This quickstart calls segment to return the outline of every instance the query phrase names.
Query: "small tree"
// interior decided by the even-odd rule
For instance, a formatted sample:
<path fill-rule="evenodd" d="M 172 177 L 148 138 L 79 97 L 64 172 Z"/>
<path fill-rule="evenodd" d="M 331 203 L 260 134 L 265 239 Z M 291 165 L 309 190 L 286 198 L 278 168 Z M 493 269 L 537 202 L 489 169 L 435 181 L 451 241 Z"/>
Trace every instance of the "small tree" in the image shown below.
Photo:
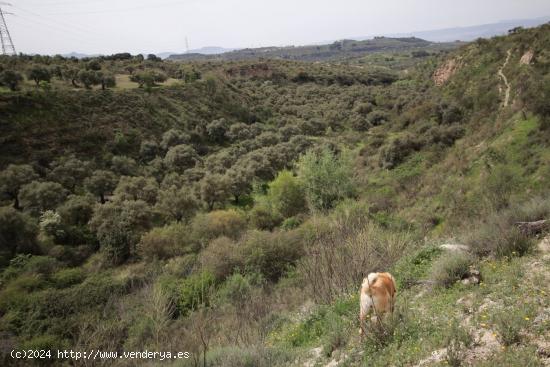
<path fill-rule="evenodd" d="M 17 90 L 19 85 L 23 80 L 23 76 L 19 73 L 15 71 L 11 70 L 4 70 L 4 71 L 0 73 L 0 85 L 3 85 L 9 87 L 11 91 L 15 91 Z"/>
<path fill-rule="evenodd" d="M 186 221 L 190 220 L 199 208 L 199 203 L 194 193 L 188 188 L 184 186 L 179 189 L 173 186 L 161 191 L 160 190 L 157 204 L 155 208 L 159 211 L 161 215 L 165 217 L 167 221 L 175 220 L 176 221 Z"/>
<path fill-rule="evenodd" d="M 289 218 L 305 211 L 307 206 L 304 191 L 302 186 L 298 179 L 289 171 L 286 170 L 279 173 L 275 180 L 269 184 L 269 192 L 268 196 L 273 205 L 274 209 L 285 218 Z"/>
<path fill-rule="evenodd" d="M 98 74 L 99 84 L 101 84 L 102 90 L 105 90 L 109 88 L 114 88 L 116 85 L 116 79 L 114 75 L 109 73 L 101 72 L 99 73 Z"/>
<path fill-rule="evenodd" d="M 0 207 L 0 267 L 7 265 L 7 262 L 17 253 L 29 253 L 36 249 L 36 243 L 37 227 L 30 217 L 10 207 Z"/>
<path fill-rule="evenodd" d="M 103 205 L 105 202 L 105 195 L 113 191 L 117 185 L 118 180 L 115 174 L 110 171 L 102 170 L 95 170 L 90 177 L 85 180 L 85 186 L 88 191 L 97 196 L 99 196 L 100 201 Z"/>
<path fill-rule="evenodd" d="M 14 201 L 13 207 L 16 209 L 20 208 L 19 200 L 18 197 L 21 187 L 29 183 L 38 178 L 38 177 L 31 165 L 16 165 L 10 164 L 5 170 L 0 173 L 0 195 L 4 196 Z"/>
<path fill-rule="evenodd" d="M 48 68 L 42 66 L 36 65 L 30 68 L 27 72 L 27 77 L 32 80 L 36 83 L 36 87 L 39 87 L 41 82 L 50 82 L 51 78 L 51 73 Z"/>
<path fill-rule="evenodd" d="M 299 171 L 299 177 L 303 184 L 309 206 L 313 209 L 322 210 L 331 209 L 340 200 L 353 196 L 354 192 L 352 177 L 352 172 L 351 160 L 345 155 L 336 156 L 330 149 L 326 148 L 319 152 L 310 151 L 301 157 L 298 165 Z"/>
<path fill-rule="evenodd" d="M 213 209 L 216 203 L 222 203 L 228 198 L 230 185 L 226 177 L 222 175 L 216 174 L 207 174 L 200 182 L 200 192 L 201 198 L 206 204 L 209 210 Z"/>
<path fill-rule="evenodd" d="M 51 182 L 44 182 L 34 181 L 22 187 L 19 193 L 19 199 L 22 205 L 25 210 L 37 215 L 46 210 L 53 210 L 67 198 L 68 191 L 62 187 L 59 183 Z"/>
<path fill-rule="evenodd" d="M 73 87 L 77 88 L 81 87 L 76 83 L 79 79 L 79 75 L 80 69 L 78 68 L 72 67 L 68 67 L 64 69 L 62 73 L 65 80 L 70 81 L 73 86 Z"/>
<path fill-rule="evenodd" d="M 144 87 L 150 89 L 156 85 L 156 83 L 162 83 L 166 81 L 168 77 L 164 73 L 156 71 L 141 71 L 143 72 L 134 73 L 129 77 L 132 82 L 138 83 L 140 89 Z"/>
<path fill-rule="evenodd" d="M 114 194 L 117 200 L 142 200 L 150 204 L 155 204 L 158 192 L 158 184 L 154 178 L 122 176 L 114 192 Z"/>
<path fill-rule="evenodd" d="M 101 84 L 101 81 L 98 73 L 94 71 L 90 70 L 80 70 L 78 74 L 78 80 L 84 85 L 86 89 L 91 89 L 92 86 Z"/>
<path fill-rule="evenodd" d="M 89 164 L 88 162 L 84 162 L 78 159 L 74 156 L 63 157 L 53 162 L 51 171 L 48 175 L 48 178 L 55 182 L 58 182 L 68 189 L 74 191 L 76 186 L 81 184 L 86 177 L 90 174 Z"/>
<path fill-rule="evenodd" d="M 164 162 L 166 166 L 177 172 L 182 172 L 187 169 L 193 167 L 196 163 L 198 159 L 198 155 L 192 146 L 183 144 L 172 147 L 165 156 Z"/>
<path fill-rule="evenodd" d="M 101 249 L 107 253 L 113 264 L 120 264 L 136 253 L 136 246 L 143 234 L 151 228 L 152 213 L 149 207 L 144 201 L 133 201 L 112 202 L 102 205 L 96 207 L 94 214 L 90 222 L 90 226 L 95 232 L 100 243 Z"/>

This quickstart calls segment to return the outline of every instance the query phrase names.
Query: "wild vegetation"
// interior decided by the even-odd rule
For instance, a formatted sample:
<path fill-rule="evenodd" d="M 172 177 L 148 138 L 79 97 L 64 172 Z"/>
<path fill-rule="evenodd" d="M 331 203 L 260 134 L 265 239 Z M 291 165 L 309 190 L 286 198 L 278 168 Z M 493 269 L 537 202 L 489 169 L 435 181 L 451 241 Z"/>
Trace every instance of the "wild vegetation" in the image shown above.
<path fill-rule="evenodd" d="M 344 62 L 318 63 L 273 59 L 173 62 L 122 54 L 83 60 L 27 55 L 0 58 L 0 325 L 2 365 L 17 364 L 6 352 L 15 348 L 40 349 L 189 351 L 192 358 L 173 362 L 174 366 L 213 366 L 362 365 L 373 366 L 431 364 L 521 365 L 538 366 L 548 359 L 550 273 L 548 255 L 535 257 L 537 243 L 547 234 L 521 230 L 515 223 L 550 219 L 550 24 L 535 29 L 515 29 L 507 36 L 473 42 L 452 51 L 430 54 L 402 50 L 363 55 Z M 366 273 L 389 269 L 399 282 L 397 312 L 382 324 L 372 326 L 363 341 L 358 336 L 358 289 Z M 438 245 L 452 241 L 469 246 L 468 253 L 448 253 Z M 499 69 L 511 85 L 510 105 L 503 107 L 504 92 Z M 462 282 L 475 267 L 483 277 L 479 284 Z M 526 63 L 523 57 L 529 51 L 535 56 Z M 117 365 L 132 365 L 133 361 L 117 360 Z"/>

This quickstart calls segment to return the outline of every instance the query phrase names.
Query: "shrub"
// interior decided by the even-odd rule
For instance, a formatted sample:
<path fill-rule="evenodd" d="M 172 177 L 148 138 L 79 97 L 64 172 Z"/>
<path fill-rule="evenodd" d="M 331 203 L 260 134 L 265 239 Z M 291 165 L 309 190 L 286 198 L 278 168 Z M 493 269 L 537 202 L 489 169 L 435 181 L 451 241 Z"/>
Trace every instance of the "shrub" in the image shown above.
<path fill-rule="evenodd" d="M 521 332 L 527 327 L 528 323 L 525 319 L 527 313 L 516 310 L 511 310 L 507 311 L 499 311 L 494 313 L 491 318 L 499 337 L 500 341 L 507 346 L 520 343 L 521 339 L 522 339 Z"/>
<path fill-rule="evenodd" d="M 297 267 L 297 271 L 302 281 L 303 287 L 313 299 L 319 302 L 330 302 L 342 295 L 357 291 L 357 281 L 362 279 L 370 272 L 388 269 L 410 248 L 414 245 L 414 238 L 410 233 L 393 230 L 385 230 L 372 222 L 358 221 L 354 222 L 339 220 L 330 222 L 322 221 L 314 226 L 310 245 L 306 246 L 305 253 Z"/>
<path fill-rule="evenodd" d="M 432 267 L 432 279 L 438 286 L 448 287 L 452 285 L 457 281 L 462 279 L 469 273 L 469 269 L 474 261 L 473 257 L 467 253 L 463 252 L 455 252 L 457 253 L 445 254 L 435 261 Z"/>
<path fill-rule="evenodd" d="M 192 232 L 199 238 L 205 241 L 219 237 L 224 236 L 234 239 L 239 238 L 241 234 L 246 228 L 246 221 L 244 216 L 235 210 L 231 209 L 227 210 L 219 210 L 204 214 L 200 214 L 195 217 L 191 223 Z"/>
<path fill-rule="evenodd" d="M 114 193 L 116 200 L 126 201 L 127 200 L 142 200 L 149 204 L 153 205 L 156 201 L 158 190 L 158 184 L 154 178 L 122 176 L 120 179 Z"/>
<path fill-rule="evenodd" d="M 195 150 L 192 146 L 184 144 L 180 144 L 173 147 L 169 149 L 164 159 L 165 165 L 174 171 L 181 173 L 187 169 L 194 167 L 198 160 L 198 156 Z"/>
<path fill-rule="evenodd" d="M 272 230 L 280 224 L 283 218 L 271 207 L 267 201 L 263 201 L 256 204 L 249 213 L 250 223 L 255 228 L 262 230 Z"/>
<path fill-rule="evenodd" d="M 102 250 L 107 252 L 114 264 L 118 264 L 124 261 L 135 253 L 135 247 L 139 241 L 142 234 L 148 230 L 151 226 L 152 213 L 148 205 L 144 201 L 134 201 L 112 202 L 106 204 L 97 206 L 90 222 L 90 226 L 95 232 L 102 248 Z"/>
<path fill-rule="evenodd" d="M 482 224 L 477 224 L 475 228 L 467 233 L 463 237 L 463 241 L 472 248 L 475 254 L 482 256 L 491 255 L 497 257 L 502 257 L 516 255 L 522 256 L 531 250 L 533 243 L 531 239 L 519 230 L 515 224 L 515 219 L 517 214 L 514 214 L 514 209 L 509 211 L 505 211 L 490 213 Z"/>
<path fill-rule="evenodd" d="M 0 207 L 0 268 L 6 265 L 13 256 L 18 253 L 32 253 L 38 251 L 36 240 L 38 229 L 36 225 L 30 217 L 10 207 Z"/>
<path fill-rule="evenodd" d="M 50 210 L 54 209 L 66 199 L 68 192 L 59 183 L 49 182 L 42 182 L 34 181 L 22 187 L 19 196 L 19 200 L 23 208 L 33 214 L 37 215 L 46 210 Z"/>
<path fill-rule="evenodd" d="M 244 237 L 241 244 L 242 248 L 240 252 L 242 255 L 245 265 L 247 271 L 261 273 L 267 280 L 276 281 L 303 255 L 303 246 L 301 240 L 301 235 L 295 231 L 279 231 L 275 232 L 255 231 L 249 231 Z"/>
<path fill-rule="evenodd" d="M 457 367 L 461 366 L 464 359 L 465 352 L 471 345 L 473 341 L 472 338 L 468 332 L 462 328 L 456 320 L 453 321 L 448 331 L 448 333 L 445 339 L 446 351 L 447 351 L 445 357 L 446 361 L 450 366 Z"/>
<path fill-rule="evenodd" d="M 85 278 L 85 274 L 81 268 L 68 268 L 60 270 L 53 274 L 51 278 L 57 288 L 66 288 L 82 282 Z"/>
<path fill-rule="evenodd" d="M 305 211 L 306 209 L 306 202 L 304 190 L 297 178 L 289 171 L 280 171 L 275 180 L 269 184 L 268 199 L 272 204 L 275 210 L 284 218 L 289 218 Z"/>
<path fill-rule="evenodd" d="M 154 228 L 142 236 L 137 248 L 137 252 L 140 257 L 146 260 L 159 259 L 166 259 L 177 256 L 179 256 L 197 250 L 185 240 L 189 229 L 184 225 L 180 223 L 175 223 L 162 227 Z"/>
<path fill-rule="evenodd" d="M 386 144 L 380 148 L 379 157 L 379 163 L 380 167 L 388 169 L 394 168 L 401 163 L 413 152 L 420 149 L 422 146 L 422 142 L 416 138 L 408 135 L 393 138 Z"/>
<path fill-rule="evenodd" d="M 228 278 L 226 280 L 218 291 L 217 296 L 221 298 L 222 300 L 231 304 L 237 305 L 241 305 L 245 303 L 249 298 L 253 288 L 254 284 L 254 279 L 250 276 L 245 276 L 238 274 L 234 274 Z"/>
<path fill-rule="evenodd" d="M 87 224 L 93 214 L 94 198 L 89 194 L 84 196 L 70 195 L 66 201 L 62 205 L 58 207 L 57 211 L 61 217 L 62 223 L 69 225 L 74 225 L 83 226 Z"/>
<path fill-rule="evenodd" d="M 155 209 L 159 211 L 162 216 L 168 221 L 182 221 L 187 222 L 194 216 L 199 207 L 199 203 L 194 193 L 187 187 L 183 186 L 178 189 L 176 186 L 172 186 L 159 192 L 158 200 Z"/>
<path fill-rule="evenodd" d="M 298 165 L 299 177 L 303 185 L 308 203 L 312 209 L 323 210 L 331 209 L 337 202 L 346 198 L 354 195 L 352 167 L 350 156 L 343 154 L 337 157 L 330 149 L 326 148 L 319 153 L 310 151 L 300 158 Z"/>
<path fill-rule="evenodd" d="M 190 311 L 192 311 L 202 306 L 207 306 L 210 304 L 210 300 L 215 282 L 215 277 L 209 272 L 204 271 L 199 273 L 191 275 L 182 282 L 180 289 L 180 297 L 177 306 L 181 314 L 186 314 Z"/>
<path fill-rule="evenodd" d="M 239 245 L 232 240 L 226 237 L 220 237 L 210 242 L 210 244 L 200 253 L 200 262 L 203 268 L 216 277 L 216 279 L 224 279 L 233 273 L 237 267 L 242 266 L 243 262 L 239 255 Z"/>

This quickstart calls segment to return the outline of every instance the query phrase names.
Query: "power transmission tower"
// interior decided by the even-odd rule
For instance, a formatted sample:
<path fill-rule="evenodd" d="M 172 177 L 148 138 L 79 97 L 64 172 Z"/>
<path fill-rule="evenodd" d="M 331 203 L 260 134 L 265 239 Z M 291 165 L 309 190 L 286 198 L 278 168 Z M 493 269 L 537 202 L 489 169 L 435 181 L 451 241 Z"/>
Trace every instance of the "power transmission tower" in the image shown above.
<path fill-rule="evenodd" d="M 10 34 L 5 20 L 5 15 L 12 14 L 2 11 L 1 5 L 5 5 L 9 6 L 9 3 L 0 2 L 0 40 L 2 48 L 2 55 L 15 55 L 17 54 Z"/>

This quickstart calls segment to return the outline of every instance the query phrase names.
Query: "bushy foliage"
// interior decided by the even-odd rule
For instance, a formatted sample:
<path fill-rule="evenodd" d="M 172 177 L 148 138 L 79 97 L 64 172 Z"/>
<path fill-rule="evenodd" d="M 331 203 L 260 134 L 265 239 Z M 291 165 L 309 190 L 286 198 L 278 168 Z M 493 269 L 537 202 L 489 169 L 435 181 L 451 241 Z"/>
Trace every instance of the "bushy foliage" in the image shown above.
<path fill-rule="evenodd" d="M 150 207 L 144 202 L 139 200 L 135 201 L 118 201 L 96 206 L 90 225 L 95 232 L 102 248 L 109 256 L 111 261 L 115 264 L 120 264 L 131 256 L 135 254 L 135 248 L 140 239 L 141 235 L 151 227 L 151 221 L 152 213 Z"/>
<path fill-rule="evenodd" d="M 200 207 L 200 204 L 194 192 L 187 187 L 183 186 L 179 189 L 175 186 L 170 186 L 169 188 L 159 191 L 158 199 L 155 208 L 158 211 L 165 217 L 167 221 L 174 220 L 187 222 L 193 217 Z"/>
<path fill-rule="evenodd" d="M 470 254 L 460 251 L 453 253 L 445 254 L 435 261 L 432 267 L 432 278 L 435 283 L 441 286 L 446 287 L 452 286 L 456 282 L 464 278 L 469 272 L 470 267 L 474 261 L 473 257 Z"/>
<path fill-rule="evenodd" d="M 232 209 L 228 210 L 218 210 L 203 214 L 199 214 L 192 220 L 191 227 L 196 236 L 197 236 L 203 240 L 213 239 L 221 236 L 225 236 L 234 239 L 239 238 L 242 233 L 246 228 L 247 224 L 244 215 Z"/>
<path fill-rule="evenodd" d="M 6 197 L 14 201 L 14 207 L 19 210 L 19 200 L 18 196 L 22 187 L 27 184 L 38 178 L 38 177 L 31 165 L 18 165 L 10 164 L 7 168 L 0 173 L 0 189 L 1 195 Z"/>
<path fill-rule="evenodd" d="M 34 181 L 22 187 L 19 193 L 19 200 L 23 208 L 30 213 L 37 215 L 46 210 L 50 210 L 54 209 L 65 200 L 69 192 L 59 184 L 54 182 L 44 182 Z"/>
<path fill-rule="evenodd" d="M 176 223 L 161 227 L 154 228 L 142 236 L 137 248 L 138 255 L 145 260 L 161 259 L 165 259 L 186 254 L 195 250 L 195 249 L 186 242 L 185 238 L 188 231 L 187 227 L 180 223 Z"/>
<path fill-rule="evenodd" d="M 353 176 L 350 157 L 345 155 L 336 156 L 332 151 L 327 148 L 318 153 L 311 150 L 301 157 L 298 166 L 298 175 L 303 185 L 308 203 L 311 208 L 315 210 L 328 210 L 335 206 L 337 202 L 354 195 Z"/>
<path fill-rule="evenodd" d="M 7 265 L 8 261 L 17 253 L 33 253 L 37 251 L 36 238 L 38 228 L 33 220 L 29 216 L 9 207 L 0 207 L 0 267 Z"/>
<path fill-rule="evenodd" d="M 306 200 L 304 191 L 300 181 L 289 171 L 282 171 L 277 175 L 276 179 L 269 184 L 268 195 L 268 199 L 272 204 L 275 210 L 284 218 L 288 218 L 304 212 L 306 209 Z"/>

